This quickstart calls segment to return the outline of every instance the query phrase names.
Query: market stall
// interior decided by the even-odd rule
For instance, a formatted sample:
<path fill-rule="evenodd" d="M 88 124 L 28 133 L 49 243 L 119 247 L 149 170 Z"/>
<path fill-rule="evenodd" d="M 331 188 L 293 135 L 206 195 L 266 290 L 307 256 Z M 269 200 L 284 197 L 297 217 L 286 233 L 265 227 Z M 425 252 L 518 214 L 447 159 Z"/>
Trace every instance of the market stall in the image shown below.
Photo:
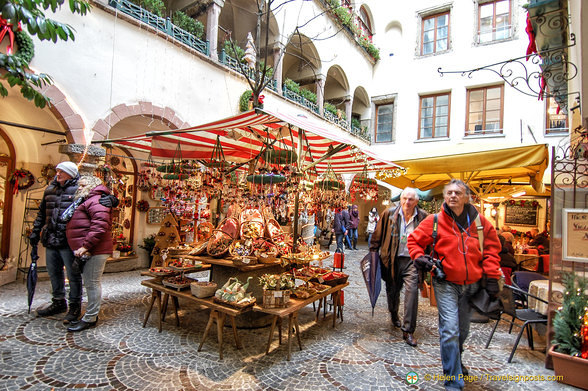
<path fill-rule="evenodd" d="M 354 146 L 344 133 L 336 132 L 309 118 L 258 111 L 251 111 L 234 117 L 191 128 L 173 131 L 152 132 L 139 136 L 103 141 L 112 146 L 150 154 L 143 162 L 135 186 L 141 193 L 156 194 L 157 206 L 136 201 L 138 213 L 146 213 L 148 223 L 159 223 L 160 227 L 154 238 L 151 267 L 147 275 L 154 278 L 153 283 L 180 291 L 190 289 L 197 283 L 187 273 L 205 267 L 210 269 L 210 283 L 218 288 L 209 293 L 215 304 L 239 310 L 239 315 L 230 319 L 238 325 L 252 327 L 275 323 L 282 315 L 263 310 L 269 308 L 289 308 L 285 317 L 296 313 L 301 307 L 331 295 L 336 308 L 339 292 L 346 283 L 347 275 L 323 267 L 330 254 L 315 244 L 315 226 L 331 224 L 325 220 L 338 208 L 346 207 L 348 202 L 341 177 L 343 173 L 359 174 L 352 187 L 353 197 L 378 197 L 374 182 L 369 176 L 376 172 L 386 172 L 391 176 L 399 175 L 403 170 L 395 164 L 377 159 L 371 152 Z M 160 319 L 165 316 L 168 297 L 158 308 Z M 161 301 L 162 290 L 155 289 L 152 304 Z M 217 314 L 214 321 L 222 323 L 222 316 Z M 244 311 L 251 305 L 256 311 Z"/>

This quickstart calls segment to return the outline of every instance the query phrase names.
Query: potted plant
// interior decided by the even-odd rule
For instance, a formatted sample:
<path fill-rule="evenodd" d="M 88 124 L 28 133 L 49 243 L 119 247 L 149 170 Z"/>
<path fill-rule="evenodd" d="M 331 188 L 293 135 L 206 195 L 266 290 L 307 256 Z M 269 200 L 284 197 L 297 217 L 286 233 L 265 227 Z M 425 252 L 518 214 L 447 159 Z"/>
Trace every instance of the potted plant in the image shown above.
<path fill-rule="evenodd" d="M 138 247 L 145 250 L 149 256 L 150 261 L 152 258 L 152 252 L 155 246 L 155 234 L 151 234 L 143 238 L 143 244 L 139 244 Z"/>
<path fill-rule="evenodd" d="M 586 294 L 587 282 L 585 278 L 581 278 L 572 273 L 567 273 L 562 276 L 565 289 L 562 305 L 556 312 L 553 322 L 554 337 L 552 341 L 552 346 L 549 352 L 553 360 L 555 374 L 562 377 L 561 382 L 584 389 L 588 389 L 588 378 L 585 374 L 588 367 L 588 324 L 588 298 Z"/>
<path fill-rule="evenodd" d="M 263 290 L 263 307 L 268 308 L 274 308 L 285 307 L 288 302 L 289 302 L 291 289 L 295 288 L 295 282 L 293 276 L 288 273 L 284 273 L 280 274 L 265 274 L 259 277 L 259 282 Z"/>

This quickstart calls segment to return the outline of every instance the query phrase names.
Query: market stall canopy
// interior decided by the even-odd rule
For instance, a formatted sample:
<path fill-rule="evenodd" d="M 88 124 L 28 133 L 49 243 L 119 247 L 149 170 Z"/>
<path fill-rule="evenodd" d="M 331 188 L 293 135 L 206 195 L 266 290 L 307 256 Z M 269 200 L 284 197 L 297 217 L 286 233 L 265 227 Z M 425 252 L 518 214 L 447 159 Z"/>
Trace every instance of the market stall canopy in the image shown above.
<path fill-rule="evenodd" d="M 330 124 L 302 114 L 292 114 L 262 110 L 252 110 L 229 118 L 185 129 L 149 132 L 143 135 L 117 139 L 98 141 L 152 154 L 152 158 L 171 159 L 178 156 L 178 146 L 181 153 L 181 159 L 210 160 L 217 142 L 219 139 L 226 161 L 241 163 L 250 161 L 269 145 L 278 150 L 302 151 L 303 162 L 302 169 L 314 163 L 319 174 L 326 171 L 329 164 L 338 173 L 354 173 L 361 172 L 367 164 L 368 171 L 372 172 L 389 170 L 399 171 L 398 165 L 380 158 L 366 148 L 355 146 L 353 137 Z"/>
<path fill-rule="evenodd" d="M 395 162 L 406 169 L 406 174 L 393 178 L 381 178 L 386 182 L 398 188 L 413 187 L 423 191 L 432 189 L 442 185 L 454 178 L 460 179 L 469 184 L 473 191 L 479 196 L 483 196 L 500 191 L 504 191 L 504 186 L 519 186 L 530 185 L 537 192 L 542 194 L 545 190 L 542 182 L 544 172 L 548 164 L 548 144 L 543 144 L 532 145 L 490 150 L 473 150 L 476 147 L 463 145 L 452 146 L 445 155 L 402 160 Z"/>

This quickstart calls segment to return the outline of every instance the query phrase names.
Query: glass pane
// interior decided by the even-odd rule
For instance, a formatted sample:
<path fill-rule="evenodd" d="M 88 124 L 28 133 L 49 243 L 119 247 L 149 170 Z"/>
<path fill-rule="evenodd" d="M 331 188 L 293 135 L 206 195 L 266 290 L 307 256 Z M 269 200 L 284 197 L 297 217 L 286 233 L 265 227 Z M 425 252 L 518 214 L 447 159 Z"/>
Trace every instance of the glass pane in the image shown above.
<path fill-rule="evenodd" d="M 428 54 L 433 53 L 434 47 L 434 42 L 430 42 L 423 45 L 423 54 Z"/>
<path fill-rule="evenodd" d="M 483 100 L 484 95 L 484 91 L 482 90 L 472 90 L 469 95 L 470 99 L 470 102 L 481 101 Z"/>
<path fill-rule="evenodd" d="M 496 15 L 501 15 L 505 14 L 508 15 L 509 13 L 510 6 L 509 4 L 509 0 L 502 0 L 504 1 L 500 1 L 496 2 Z"/>
<path fill-rule="evenodd" d="M 437 43 L 437 51 L 442 51 L 447 50 L 447 40 L 445 39 L 441 40 L 438 40 Z"/>
<path fill-rule="evenodd" d="M 421 122 L 421 123 L 422 128 L 432 127 L 433 123 L 433 119 L 431 118 L 424 118 Z"/>
<path fill-rule="evenodd" d="M 423 22 L 423 29 L 424 31 L 431 30 L 434 28 L 434 18 L 428 18 L 430 19 L 425 19 Z M 418 24 L 417 25 L 418 27 Z"/>
<path fill-rule="evenodd" d="M 389 104 L 387 105 L 382 105 L 377 107 L 377 121 L 376 138 L 376 142 L 391 142 L 393 115 L 393 104 Z"/>
<path fill-rule="evenodd" d="M 490 20 L 493 16 L 493 3 L 486 3 L 488 4 L 480 5 L 479 9 L 480 13 L 480 19 L 485 18 L 490 18 Z"/>
<path fill-rule="evenodd" d="M 438 28 L 442 26 L 447 26 L 448 22 L 448 15 L 446 14 L 444 14 L 437 17 L 437 24 Z"/>
<path fill-rule="evenodd" d="M 487 91 L 487 98 L 488 100 L 493 99 L 500 99 L 501 93 L 501 88 L 499 87 L 495 88 L 488 88 Z"/>
<path fill-rule="evenodd" d="M 433 115 L 433 108 L 431 107 L 429 108 L 423 108 L 421 113 L 422 117 L 432 117 Z"/>
<path fill-rule="evenodd" d="M 439 39 L 443 38 L 447 38 L 448 32 L 448 27 L 442 27 L 437 30 L 437 38 Z"/>
<path fill-rule="evenodd" d="M 448 124 L 448 117 L 446 116 L 438 116 L 436 120 L 436 124 L 439 126 L 443 126 Z"/>
<path fill-rule="evenodd" d="M 430 42 L 434 40 L 434 30 L 430 30 L 432 31 L 425 32 L 423 40 L 424 43 Z"/>
<path fill-rule="evenodd" d="M 487 110 L 500 110 L 501 105 L 501 101 L 498 99 L 494 99 L 488 101 L 486 106 Z"/>
<path fill-rule="evenodd" d="M 496 132 L 500 130 L 500 123 L 498 122 L 487 122 L 486 126 L 486 130 Z"/>
<path fill-rule="evenodd" d="M 421 138 L 432 138 L 432 127 L 427 127 L 429 128 L 422 128 L 421 131 Z"/>
<path fill-rule="evenodd" d="M 482 102 L 471 102 L 469 108 L 470 113 L 475 112 L 482 112 L 483 108 L 483 106 Z"/>
<path fill-rule="evenodd" d="M 494 110 L 496 111 L 487 111 L 486 116 L 486 121 L 487 123 L 494 122 L 499 122 L 500 120 L 500 111 L 498 110 Z"/>
<path fill-rule="evenodd" d="M 442 96 L 437 96 L 437 106 L 446 105 L 448 105 L 449 100 L 449 96 L 447 95 L 440 95 Z"/>
<path fill-rule="evenodd" d="M 437 106 L 436 111 L 436 116 L 444 116 L 448 114 L 448 106 Z"/>
<path fill-rule="evenodd" d="M 432 107 L 433 105 L 433 97 L 430 97 L 426 98 L 422 98 L 422 108 Z"/>
<path fill-rule="evenodd" d="M 447 126 L 437 126 L 435 130 L 435 137 L 447 137 L 448 135 L 448 130 Z"/>

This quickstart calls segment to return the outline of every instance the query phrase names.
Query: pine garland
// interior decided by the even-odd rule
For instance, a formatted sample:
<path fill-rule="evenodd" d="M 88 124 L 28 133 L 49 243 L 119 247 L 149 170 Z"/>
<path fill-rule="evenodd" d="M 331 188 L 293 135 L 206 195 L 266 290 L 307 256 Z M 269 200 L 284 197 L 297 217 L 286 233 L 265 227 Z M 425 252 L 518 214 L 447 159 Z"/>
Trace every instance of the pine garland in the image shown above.
<path fill-rule="evenodd" d="M 554 335 L 552 342 L 556 346 L 555 350 L 561 353 L 568 354 L 572 356 L 580 356 L 582 343 L 581 334 L 581 330 L 583 317 L 588 307 L 588 298 L 585 293 L 587 286 L 587 282 L 585 278 L 576 277 L 574 273 L 567 273 L 563 275 L 563 284 L 565 289 L 562 306 L 556 312 L 553 323 Z"/>

